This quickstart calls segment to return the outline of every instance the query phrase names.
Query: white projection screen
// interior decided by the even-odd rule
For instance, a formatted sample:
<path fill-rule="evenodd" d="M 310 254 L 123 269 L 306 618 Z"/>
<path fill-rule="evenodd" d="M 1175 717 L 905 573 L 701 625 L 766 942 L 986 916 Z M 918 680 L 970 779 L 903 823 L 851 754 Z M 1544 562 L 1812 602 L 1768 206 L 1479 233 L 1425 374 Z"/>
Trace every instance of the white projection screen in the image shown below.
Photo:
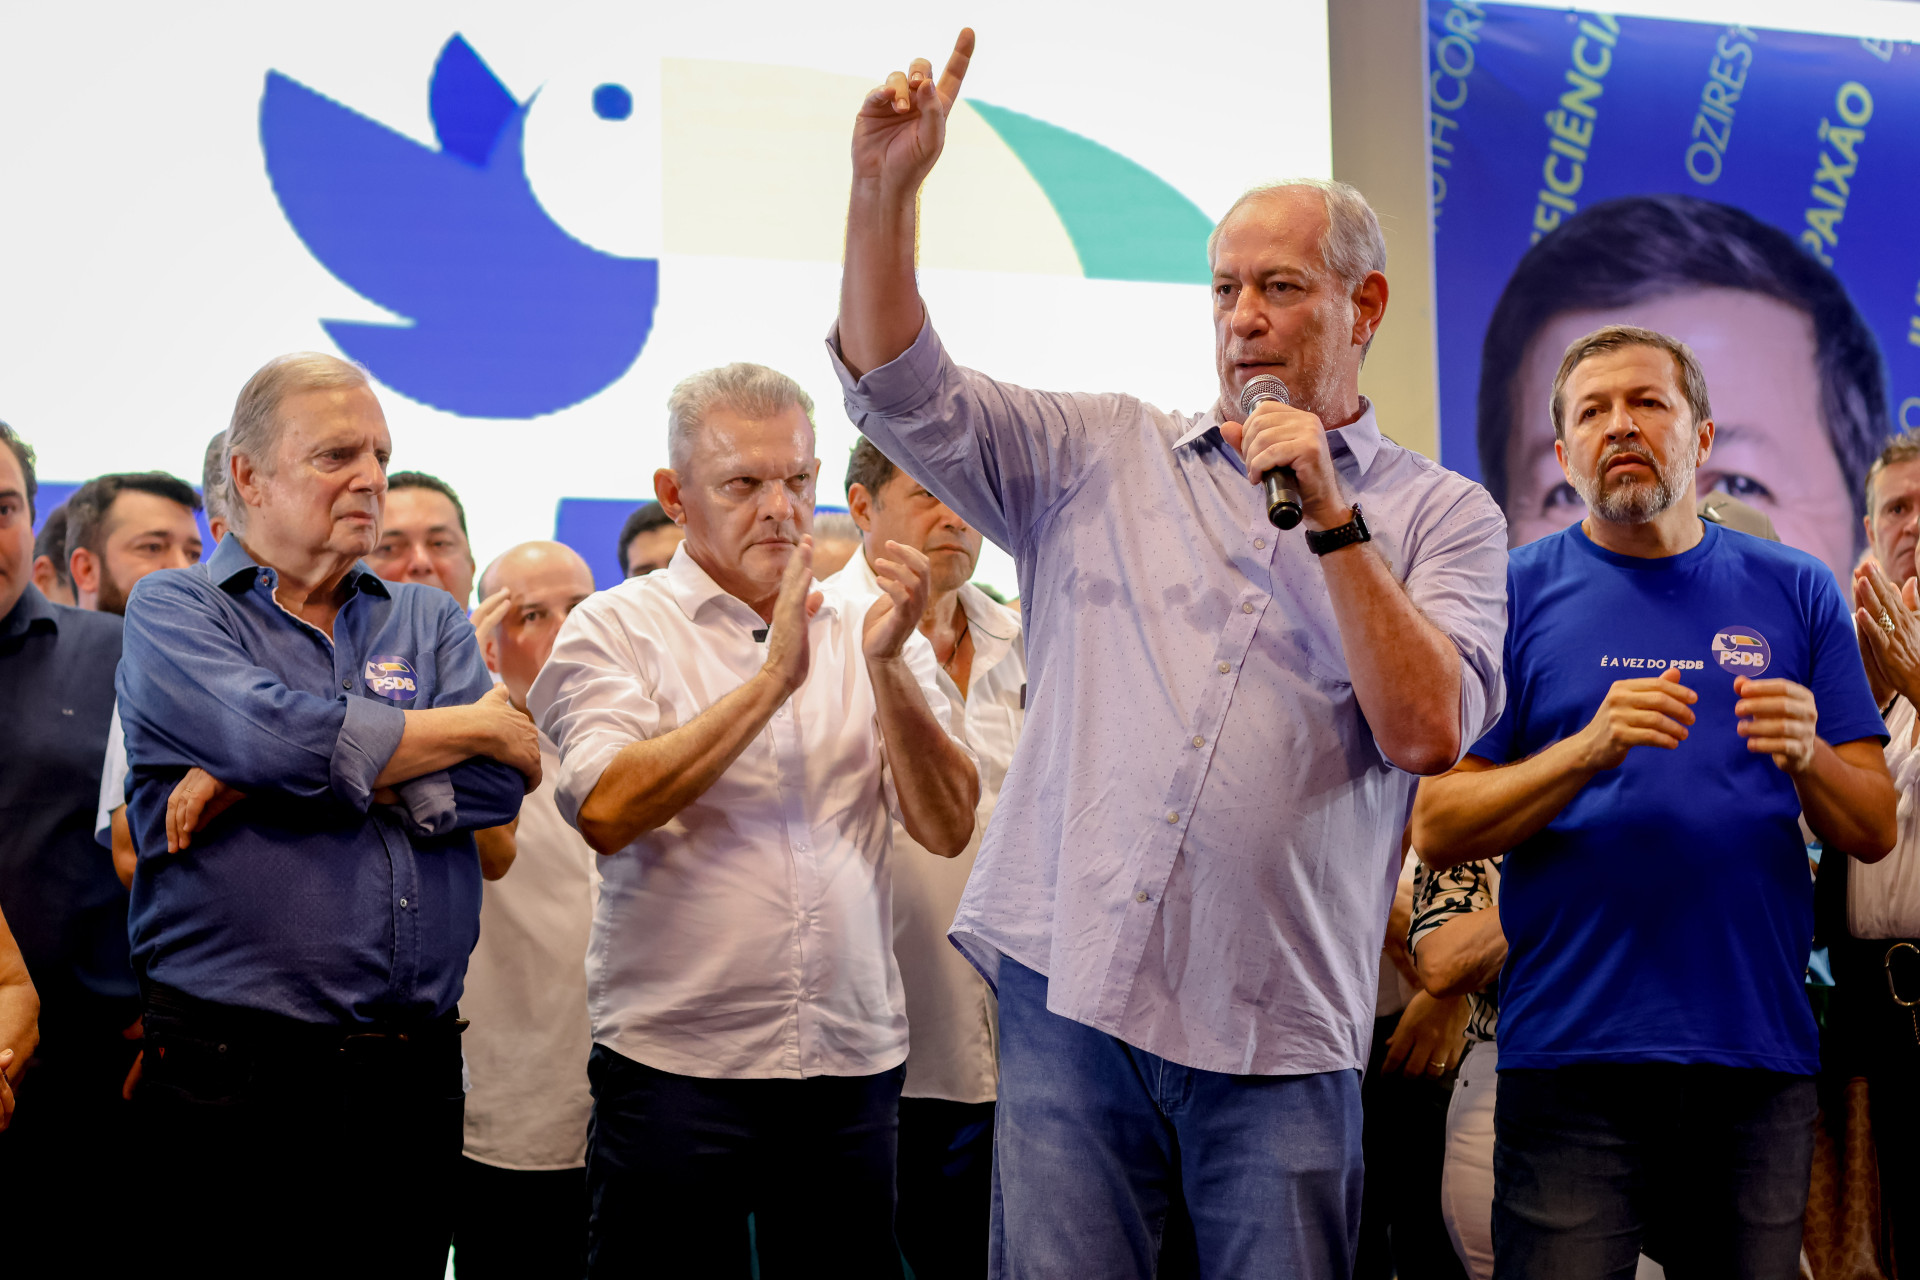
<path fill-rule="evenodd" d="M 164 468 L 197 482 L 202 451 L 248 374 L 272 355 L 301 348 L 337 352 L 366 363 L 377 382 L 395 440 L 394 466 L 439 474 L 463 494 L 481 561 L 519 540 L 552 536 L 563 499 L 644 499 L 664 458 L 664 401 L 674 382 L 699 369 L 743 359 L 795 376 L 816 399 L 824 506 L 843 504 L 843 465 L 854 438 L 821 342 L 836 310 L 852 115 L 864 90 L 917 54 L 941 65 L 963 21 L 980 40 L 943 160 L 922 194 L 921 280 L 935 322 L 956 359 L 1006 379 L 1049 388 L 1126 390 L 1169 407 L 1200 410 L 1214 396 L 1203 242 L 1208 226 L 1248 184 L 1331 172 L 1323 0 L 1271 0 L 1252 29 L 1245 6 L 990 1 L 958 9 L 927 5 L 342 3 L 320 5 L 9 5 L 0 25 L 0 413 L 36 447 L 49 492 L 105 471 Z M 990 547 L 980 577 L 1011 590 L 1011 561 Z M 605 586 L 612 548 L 590 554 Z"/>

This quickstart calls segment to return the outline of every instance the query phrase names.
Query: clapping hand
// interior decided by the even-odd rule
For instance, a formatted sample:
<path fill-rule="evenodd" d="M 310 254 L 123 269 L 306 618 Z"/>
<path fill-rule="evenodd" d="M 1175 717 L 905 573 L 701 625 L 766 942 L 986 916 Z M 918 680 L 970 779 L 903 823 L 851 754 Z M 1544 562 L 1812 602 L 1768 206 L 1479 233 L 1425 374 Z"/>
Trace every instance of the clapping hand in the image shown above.
<path fill-rule="evenodd" d="M 1740 720 L 1736 731 L 1747 740 L 1748 751 L 1770 755 L 1777 767 L 1792 776 L 1803 772 L 1812 764 L 1817 742 L 1817 705 L 1810 689 L 1787 679 L 1756 680 L 1741 676 L 1735 680 L 1734 691 L 1739 700 L 1733 709 Z"/>
<path fill-rule="evenodd" d="M 1589 725 L 1582 733 L 1585 743 L 1583 765 L 1596 773 L 1619 767 L 1632 747 L 1646 744 L 1674 750 L 1687 738 L 1695 717 L 1692 708 L 1699 695 L 1682 684 L 1679 669 L 1670 667 L 1658 677 L 1637 677 L 1614 682 Z"/>
<path fill-rule="evenodd" d="M 807 621 L 820 607 L 824 598 L 822 593 L 810 590 L 812 579 L 813 543 L 811 536 L 804 536 L 789 558 L 769 624 L 768 653 L 763 670 L 779 681 L 789 695 L 805 683 L 810 665 L 810 646 Z"/>
<path fill-rule="evenodd" d="M 872 661 L 890 661 L 898 657 L 925 613 L 930 591 L 930 563 L 926 555 L 917 549 L 889 540 L 886 544 L 887 558 L 876 559 L 873 564 L 875 575 L 886 594 L 873 604 L 865 619 L 863 644 L 866 657 Z"/>
<path fill-rule="evenodd" d="M 1855 619 L 1858 644 L 1877 704 L 1883 706 L 1897 693 L 1913 701 L 1920 692 L 1920 609 L 1915 596 L 1920 584 L 1912 577 L 1897 589 L 1877 565 L 1870 562 L 1854 570 Z"/>

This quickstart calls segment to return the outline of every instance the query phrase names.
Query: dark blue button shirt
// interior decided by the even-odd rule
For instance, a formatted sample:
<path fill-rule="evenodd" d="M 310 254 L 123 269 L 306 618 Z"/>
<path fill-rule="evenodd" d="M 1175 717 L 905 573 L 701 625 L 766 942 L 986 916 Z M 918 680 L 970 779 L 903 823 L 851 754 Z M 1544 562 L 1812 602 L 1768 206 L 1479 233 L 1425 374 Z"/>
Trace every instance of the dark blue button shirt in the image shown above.
<path fill-rule="evenodd" d="M 129 919 L 134 967 L 152 979 L 205 1000 L 263 1010 L 310 1022 L 344 1023 L 444 1013 L 456 1004 L 477 932 L 482 880 L 471 830 L 504 824 L 518 813 L 524 781 L 512 767 L 481 757 L 401 786 L 400 805 L 373 804 L 374 781 L 400 742 L 406 710 L 472 703 L 492 687 L 475 634 L 455 599 L 437 588 L 384 582 L 360 565 L 351 576 L 331 637 L 282 608 L 272 595 L 278 578 L 228 535 L 202 571 L 174 570 L 149 574 L 130 594 L 118 688 L 129 759 L 129 818 L 139 852 Z M 247 794 L 177 855 L 166 854 L 165 807 L 175 782 L 194 765 Z"/>
<path fill-rule="evenodd" d="M 30 585 L 0 623 L 0 906 L 23 953 L 42 1002 L 42 1035 L 65 1029 L 119 1031 L 137 1016 L 136 988 L 128 960 L 126 930 L 127 897 L 113 871 L 110 854 L 92 842 L 92 831 L 113 700 L 114 671 L 121 652 L 122 623 L 118 617 L 53 605 Z"/>

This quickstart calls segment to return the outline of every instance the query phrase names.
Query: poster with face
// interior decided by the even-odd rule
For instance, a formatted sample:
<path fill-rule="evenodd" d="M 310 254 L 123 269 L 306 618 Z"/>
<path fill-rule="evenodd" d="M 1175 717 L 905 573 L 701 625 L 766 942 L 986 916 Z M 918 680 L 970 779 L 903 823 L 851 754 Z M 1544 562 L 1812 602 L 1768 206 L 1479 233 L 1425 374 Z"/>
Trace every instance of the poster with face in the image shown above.
<path fill-rule="evenodd" d="M 1550 389 L 1566 346 L 1604 324 L 1630 323 L 1667 333 L 1690 345 L 1705 371 L 1717 435 L 1696 486 L 1737 496 L 1769 516 L 1784 542 L 1818 556 L 1844 580 L 1862 547 L 1863 478 L 1892 431 L 1920 427 L 1920 53 L 1906 43 L 1453 0 L 1429 4 L 1430 157 L 1433 186 L 1443 462 L 1484 482 L 1505 511 L 1516 547 L 1568 525 L 1586 513 L 1555 458 Z"/>

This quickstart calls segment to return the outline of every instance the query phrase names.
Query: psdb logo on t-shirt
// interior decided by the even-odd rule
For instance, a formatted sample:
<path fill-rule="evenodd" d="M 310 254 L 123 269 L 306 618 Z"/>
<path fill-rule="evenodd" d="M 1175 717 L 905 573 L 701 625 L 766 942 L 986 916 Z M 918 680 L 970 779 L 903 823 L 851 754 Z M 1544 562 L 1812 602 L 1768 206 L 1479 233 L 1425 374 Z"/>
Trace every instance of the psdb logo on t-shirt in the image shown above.
<path fill-rule="evenodd" d="M 1767 667 L 1771 659 L 1770 645 L 1757 630 L 1747 626 L 1730 626 L 1716 633 L 1712 642 L 1712 652 L 1720 667 L 1736 676 L 1758 677 Z"/>
<path fill-rule="evenodd" d="M 398 655 L 374 655 L 365 663 L 364 676 L 368 692 L 395 701 L 408 701 L 417 697 L 416 673 L 406 659 Z"/>

